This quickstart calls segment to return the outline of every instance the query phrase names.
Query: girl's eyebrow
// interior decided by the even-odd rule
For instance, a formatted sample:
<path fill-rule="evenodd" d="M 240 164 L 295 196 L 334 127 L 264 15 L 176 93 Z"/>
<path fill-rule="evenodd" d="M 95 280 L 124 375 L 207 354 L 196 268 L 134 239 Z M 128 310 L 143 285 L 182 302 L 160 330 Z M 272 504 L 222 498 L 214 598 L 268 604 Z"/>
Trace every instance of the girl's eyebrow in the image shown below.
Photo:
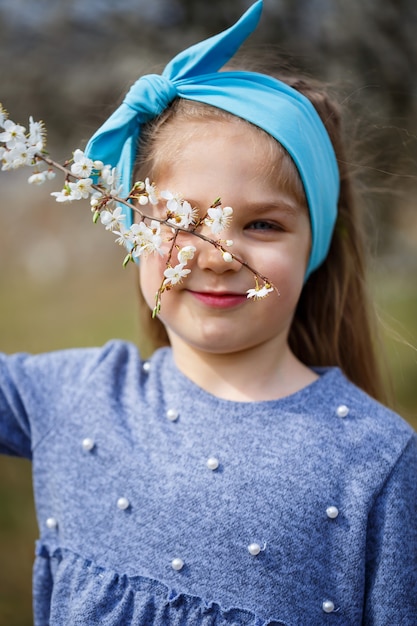
<path fill-rule="evenodd" d="M 277 201 L 265 202 L 258 202 L 245 204 L 242 208 L 258 213 L 280 212 L 285 213 L 291 216 L 295 216 L 301 211 L 302 207 L 294 202 L 290 201 L 282 200 Z"/>

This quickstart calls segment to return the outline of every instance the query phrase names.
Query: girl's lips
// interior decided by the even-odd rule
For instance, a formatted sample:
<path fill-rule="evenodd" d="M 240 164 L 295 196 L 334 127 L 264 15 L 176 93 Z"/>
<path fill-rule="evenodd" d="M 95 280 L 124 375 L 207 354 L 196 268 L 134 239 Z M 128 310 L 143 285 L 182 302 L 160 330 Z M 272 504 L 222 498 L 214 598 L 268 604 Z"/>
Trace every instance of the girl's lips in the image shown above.
<path fill-rule="evenodd" d="M 248 300 L 246 294 L 233 293 L 227 292 L 199 292 L 190 290 L 189 293 L 198 300 L 207 306 L 215 308 L 233 308 Z"/>

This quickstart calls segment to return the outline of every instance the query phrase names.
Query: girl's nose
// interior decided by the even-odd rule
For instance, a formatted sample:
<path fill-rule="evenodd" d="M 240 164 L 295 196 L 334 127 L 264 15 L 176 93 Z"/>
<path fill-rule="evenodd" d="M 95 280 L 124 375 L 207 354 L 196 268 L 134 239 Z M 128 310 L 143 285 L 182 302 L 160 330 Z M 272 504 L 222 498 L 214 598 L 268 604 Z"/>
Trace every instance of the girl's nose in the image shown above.
<path fill-rule="evenodd" d="M 223 250 L 206 241 L 200 240 L 195 245 L 197 249 L 196 256 L 196 261 L 197 265 L 200 269 L 209 270 L 219 274 L 230 271 L 238 272 L 241 267 L 241 263 L 232 257 L 232 253 L 236 254 L 231 245 L 230 248 L 223 246 Z"/>

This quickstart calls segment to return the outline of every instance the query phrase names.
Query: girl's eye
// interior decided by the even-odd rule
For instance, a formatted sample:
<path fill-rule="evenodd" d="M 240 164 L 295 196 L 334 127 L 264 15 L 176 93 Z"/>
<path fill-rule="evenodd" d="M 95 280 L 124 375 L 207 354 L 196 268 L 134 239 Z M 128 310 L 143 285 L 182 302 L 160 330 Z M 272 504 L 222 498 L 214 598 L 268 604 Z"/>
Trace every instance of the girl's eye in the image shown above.
<path fill-rule="evenodd" d="M 257 220 L 248 224 L 247 228 L 253 230 L 281 230 L 280 226 L 278 224 L 271 222 L 261 220 Z"/>

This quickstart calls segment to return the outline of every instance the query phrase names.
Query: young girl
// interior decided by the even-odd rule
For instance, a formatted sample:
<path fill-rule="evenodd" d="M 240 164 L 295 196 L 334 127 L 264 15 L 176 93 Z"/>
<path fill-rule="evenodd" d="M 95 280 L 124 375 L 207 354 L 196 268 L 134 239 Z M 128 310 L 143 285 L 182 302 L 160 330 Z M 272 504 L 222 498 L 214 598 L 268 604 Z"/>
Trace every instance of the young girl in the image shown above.
<path fill-rule="evenodd" d="M 121 106 L 88 143 L 88 156 L 118 166 L 126 192 L 135 180 L 148 176 L 159 188 L 183 195 L 204 216 L 216 197 L 234 209 L 220 237 L 231 250 L 229 257 L 206 240 L 207 221 L 195 232 L 185 229 L 176 238 L 177 247 L 192 249 L 186 264 L 191 273 L 162 292 L 158 319 L 151 322 L 156 343 L 164 346 L 144 362 L 133 345 L 115 341 L 100 349 L 72 350 L 37 356 L 17 355 L 0 360 L 1 451 L 32 459 L 40 534 L 34 569 L 34 608 L 36 625 L 298 625 L 412 625 L 417 623 L 417 453 L 415 433 L 404 421 L 374 400 L 382 396 L 365 294 L 362 244 L 341 144 L 338 112 L 328 98 L 306 83 L 242 71 L 219 71 L 257 24 L 263 2 L 256 2 L 232 28 L 179 54 L 160 76 L 144 76 L 134 85 Z M 150 317 L 166 266 L 166 256 L 142 255 L 139 266 L 141 291 Z M 266 281 L 254 287 L 254 272 Z"/>

